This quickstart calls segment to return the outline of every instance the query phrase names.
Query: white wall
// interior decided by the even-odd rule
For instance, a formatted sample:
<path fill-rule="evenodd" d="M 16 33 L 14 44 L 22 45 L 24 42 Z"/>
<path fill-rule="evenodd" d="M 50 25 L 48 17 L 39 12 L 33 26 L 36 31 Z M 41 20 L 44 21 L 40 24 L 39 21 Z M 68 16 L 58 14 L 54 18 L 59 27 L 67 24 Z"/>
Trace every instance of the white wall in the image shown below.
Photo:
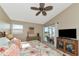
<path fill-rule="evenodd" d="M 36 35 L 38 32 L 40 35 L 42 40 L 43 36 L 43 32 L 42 28 L 43 30 L 43 25 L 39 24 L 29 23 L 27 22 L 15 21 L 10 22 L 13 24 L 23 25 L 23 33 L 19 34 L 14 34 L 14 37 L 16 37 L 22 40 L 23 41 L 25 41 L 27 36 L 27 32 L 29 27 L 34 27 L 34 33 L 36 33 L 32 35 Z"/>
<path fill-rule="evenodd" d="M 0 6 L 0 31 L 3 31 L 10 32 L 10 20 L 6 14 Z"/>
<path fill-rule="evenodd" d="M 50 24 L 60 23 L 58 25 L 58 29 L 69 29 L 76 28 L 77 30 L 77 38 L 79 41 L 79 4 L 72 4 L 71 6 L 58 15 L 45 24 L 45 26 L 52 25 Z"/>
<path fill-rule="evenodd" d="M 58 15 L 56 16 L 44 25 L 47 26 L 48 26 L 52 24 L 59 23 L 58 25 L 58 29 L 67 29 L 76 28 L 77 30 L 77 40 L 79 40 L 79 3 L 75 4 L 73 4 L 68 8 Z M 79 48 L 79 43 L 78 46 Z"/>
<path fill-rule="evenodd" d="M 6 30 L 7 27 L 9 29 L 7 30 L 8 32 L 11 31 L 13 30 L 11 30 L 12 26 L 11 24 L 22 24 L 24 28 L 23 31 L 25 31 L 21 34 L 15 34 L 14 36 L 22 40 L 23 41 L 27 40 L 26 39 L 27 33 L 28 28 L 30 27 L 34 27 L 35 29 L 34 33 L 35 32 L 34 36 L 35 35 L 37 34 L 35 33 L 40 33 L 41 39 L 43 39 L 43 25 L 39 24 L 29 23 L 27 22 L 15 21 L 10 20 L 6 13 L 4 11 L 1 7 L 0 5 L 0 31 L 7 31 Z M 3 29 L 4 29 L 5 30 L 3 30 Z"/>
<path fill-rule="evenodd" d="M 10 19 L 9 18 L 0 6 L 0 22 L 10 23 Z"/>

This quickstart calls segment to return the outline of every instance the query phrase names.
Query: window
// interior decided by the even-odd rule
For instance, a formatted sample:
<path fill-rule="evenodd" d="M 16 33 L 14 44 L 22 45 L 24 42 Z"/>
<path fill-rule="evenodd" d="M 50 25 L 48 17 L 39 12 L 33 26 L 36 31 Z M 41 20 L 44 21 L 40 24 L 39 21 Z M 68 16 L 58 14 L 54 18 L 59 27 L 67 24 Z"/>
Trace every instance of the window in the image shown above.
<path fill-rule="evenodd" d="M 3 31 L 1 32 L 5 31 L 6 32 L 10 32 L 10 24 L 6 23 L 0 23 L 0 31 Z"/>
<path fill-rule="evenodd" d="M 45 27 L 44 30 L 45 32 L 49 32 L 49 28 L 47 27 Z"/>
<path fill-rule="evenodd" d="M 12 32 L 13 34 L 17 34 L 20 33 L 18 34 L 23 33 L 23 25 L 21 25 L 13 24 L 12 27 Z"/>

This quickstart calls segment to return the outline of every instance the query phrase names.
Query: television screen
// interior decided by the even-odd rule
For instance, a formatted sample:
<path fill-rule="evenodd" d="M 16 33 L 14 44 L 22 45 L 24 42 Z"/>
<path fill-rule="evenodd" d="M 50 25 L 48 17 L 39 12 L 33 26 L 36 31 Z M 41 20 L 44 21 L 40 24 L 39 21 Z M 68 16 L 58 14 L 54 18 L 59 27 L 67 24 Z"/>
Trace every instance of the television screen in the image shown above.
<path fill-rule="evenodd" d="M 65 37 L 72 38 L 76 38 L 76 29 L 62 29 L 60 30 L 59 31 L 59 37 Z"/>

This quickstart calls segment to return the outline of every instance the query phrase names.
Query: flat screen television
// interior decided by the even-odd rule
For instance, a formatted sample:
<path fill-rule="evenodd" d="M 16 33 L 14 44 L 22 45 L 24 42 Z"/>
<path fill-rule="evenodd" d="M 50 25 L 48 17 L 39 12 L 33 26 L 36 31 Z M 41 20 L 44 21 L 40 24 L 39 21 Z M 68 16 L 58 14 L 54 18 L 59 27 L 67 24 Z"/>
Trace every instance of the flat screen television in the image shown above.
<path fill-rule="evenodd" d="M 59 32 L 59 37 L 63 37 L 72 38 L 76 38 L 76 29 L 61 29 L 57 32 Z"/>

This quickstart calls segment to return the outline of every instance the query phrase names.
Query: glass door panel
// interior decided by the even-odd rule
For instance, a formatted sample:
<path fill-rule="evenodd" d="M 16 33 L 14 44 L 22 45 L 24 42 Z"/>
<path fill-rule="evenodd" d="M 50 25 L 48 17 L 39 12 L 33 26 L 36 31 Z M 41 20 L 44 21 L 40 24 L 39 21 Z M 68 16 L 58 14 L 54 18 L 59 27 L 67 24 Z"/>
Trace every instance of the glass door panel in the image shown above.
<path fill-rule="evenodd" d="M 44 30 L 44 41 L 48 42 L 47 41 L 47 37 L 49 36 L 49 27 L 45 27 Z"/>
<path fill-rule="evenodd" d="M 47 26 L 49 27 L 44 27 L 44 41 L 49 42 L 52 40 L 50 39 L 54 39 L 55 33 L 55 27 L 51 26 Z"/>

